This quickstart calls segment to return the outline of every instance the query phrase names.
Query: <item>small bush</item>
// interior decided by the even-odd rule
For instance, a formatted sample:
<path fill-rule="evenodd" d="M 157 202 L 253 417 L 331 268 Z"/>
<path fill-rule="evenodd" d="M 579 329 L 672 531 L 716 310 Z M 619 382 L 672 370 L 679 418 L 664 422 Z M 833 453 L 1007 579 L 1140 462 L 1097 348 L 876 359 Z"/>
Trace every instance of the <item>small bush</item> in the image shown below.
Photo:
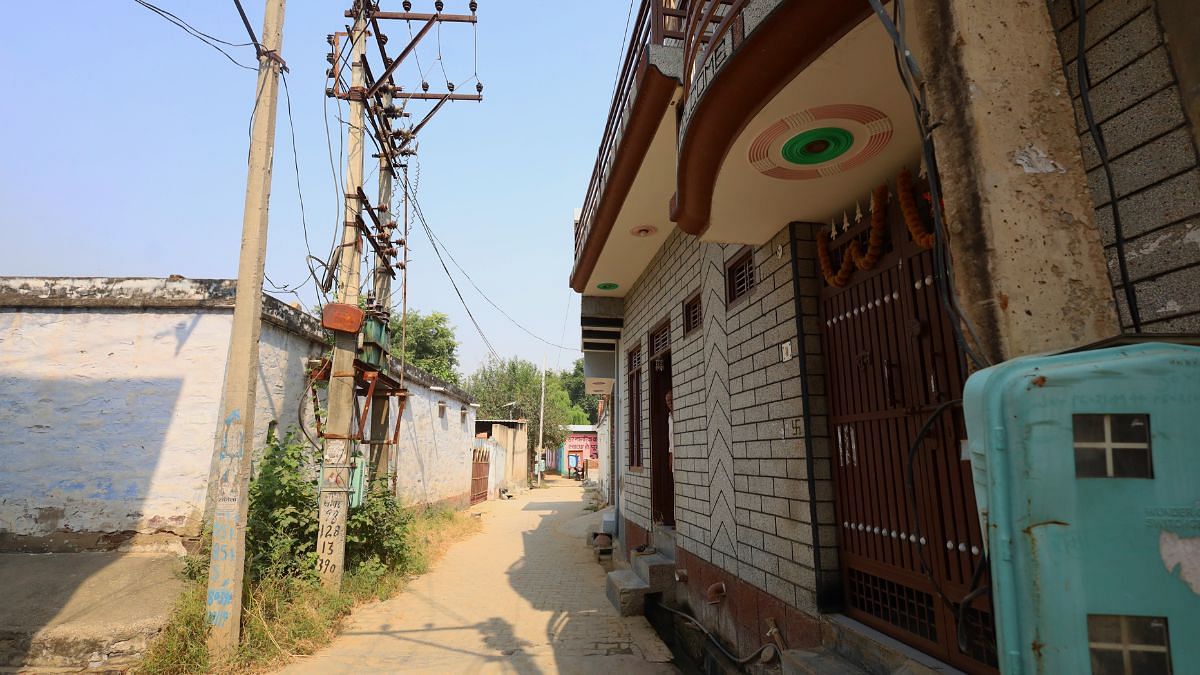
<path fill-rule="evenodd" d="M 247 523 L 246 545 L 250 558 L 250 570 L 253 578 L 292 576 L 314 578 L 315 554 L 318 526 L 318 493 L 316 479 L 310 473 L 316 459 L 311 445 L 298 441 L 293 431 L 284 437 L 273 439 L 265 449 L 260 470 L 251 482 L 250 501 Z"/>
<path fill-rule="evenodd" d="M 241 645 L 232 664 L 209 664 L 206 652 L 206 596 L 211 538 L 205 535 L 199 554 L 185 558 L 183 576 L 190 581 L 162 632 L 154 639 L 136 671 L 171 674 L 258 670 L 287 661 L 293 656 L 312 653 L 329 642 L 336 633 L 341 621 L 358 603 L 372 599 L 386 600 L 402 588 L 406 575 L 424 572 L 452 541 L 479 529 L 479 521 L 446 508 L 404 509 L 382 482 L 372 486 L 362 505 L 348 511 L 345 576 L 340 591 L 331 593 L 321 586 L 315 573 L 315 554 L 318 525 L 318 493 L 314 450 L 291 433 L 268 443 L 258 475 L 251 481 L 246 540 L 250 576 L 243 605 Z"/>

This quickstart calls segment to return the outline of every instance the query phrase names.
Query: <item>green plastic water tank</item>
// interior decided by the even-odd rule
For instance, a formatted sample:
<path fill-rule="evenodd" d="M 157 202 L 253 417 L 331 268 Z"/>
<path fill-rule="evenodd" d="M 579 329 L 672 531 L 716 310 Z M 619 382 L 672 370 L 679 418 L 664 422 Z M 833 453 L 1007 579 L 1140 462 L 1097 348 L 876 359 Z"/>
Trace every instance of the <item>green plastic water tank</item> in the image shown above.
<path fill-rule="evenodd" d="M 964 395 L 969 450 L 981 522 L 989 547 L 1000 668 L 1003 674 L 1200 674 L 1200 348 L 1160 342 L 1066 354 L 1020 358 L 976 373 L 967 382 Z"/>

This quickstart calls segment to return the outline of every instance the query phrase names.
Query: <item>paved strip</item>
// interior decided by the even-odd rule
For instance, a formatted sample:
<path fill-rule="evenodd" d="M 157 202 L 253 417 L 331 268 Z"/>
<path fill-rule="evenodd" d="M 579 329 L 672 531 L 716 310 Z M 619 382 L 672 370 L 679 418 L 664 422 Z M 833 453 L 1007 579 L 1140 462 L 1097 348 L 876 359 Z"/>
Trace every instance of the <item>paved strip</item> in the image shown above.
<path fill-rule="evenodd" d="M 359 609 L 351 619 L 344 633 L 323 651 L 293 663 L 282 672 L 291 674 L 390 672 L 469 673 L 603 673 L 607 674 L 678 673 L 669 662 L 669 652 L 642 617 L 621 618 L 605 597 L 605 574 L 584 542 L 584 534 L 599 518 L 584 511 L 583 490 L 573 481 L 558 480 L 511 500 L 492 502 L 479 506 L 484 531 L 454 545 L 431 572 L 414 580 L 403 593 L 387 601 Z"/>

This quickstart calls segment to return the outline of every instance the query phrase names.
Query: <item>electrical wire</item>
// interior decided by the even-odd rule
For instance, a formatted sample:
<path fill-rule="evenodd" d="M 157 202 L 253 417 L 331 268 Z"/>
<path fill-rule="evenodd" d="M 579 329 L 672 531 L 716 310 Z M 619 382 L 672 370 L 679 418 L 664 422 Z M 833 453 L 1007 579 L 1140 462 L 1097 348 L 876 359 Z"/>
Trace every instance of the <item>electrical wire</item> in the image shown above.
<path fill-rule="evenodd" d="M 903 0 L 893 0 L 894 18 L 888 15 L 880 0 L 868 0 L 892 42 L 897 69 L 910 100 L 921 139 L 922 157 L 928 174 L 935 239 L 934 260 L 937 271 L 936 278 L 940 301 L 952 318 L 951 325 L 961 352 L 977 369 L 991 364 L 991 359 L 975 350 L 982 343 L 973 324 L 958 303 L 953 269 L 949 256 L 946 230 L 942 209 L 942 187 L 931 133 L 937 125 L 931 125 L 924 81 L 920 69 L 907 45 L 904 32 Z"/>
<path fill-rule="evenodd" d="M 1109 197 L 1109 206 L 1112 214 L 1119 275 L 1134 333 L 1142 333 L 1142 325 L 1136 292 L 1131 281 L 1126 255 L 1126 242 L 1119 207 L 1119 199 L 1103 133 L 1096 121 L 1090 97 L 1090 76 L 1088 69 L 1086 50 L 1087 0 L 1077 0 L 1077 45 L 1076 70 L 1082 105 L 1086 122 L 1104 171 Z"/>
<path fill-rule="evenodd" d="M 905 492 L 909 507 L 913 515 L 912 532 L 918 539 L 917 551 L 922 565 L 922 572 L 929 580 L 938 596 L 949 606 L 955 605 L 947 596 L 933 573 L 933 568 L 928 559 L 924 538 L 921 528 L 921 515 L 915 491 L 914 463 L 916 455 L 929 432 L 937 421 L 948 408 L 963 403 L 960 398 L 941 403 L 929 416 L 916 435 L 908 450 L 907 469 L 905 476 Z"/>
<path fill-rule="evenodd" d="M 257 67 L 250 66 L 240 62 L 219 45 L 225 45 L 233 47 L 255 46 L 250 43 L 234 43 L 212 36 L 197 29 L 176 15 L 144 0 L 134 0 L 134 2 L 151 11 L 165 20 L 175 25 L 183 30 L 188 34 L 219 52 L 233 64 L 246 70 L 257 71 Z"/>
<path fill-rule="evenodd" d="M 577 352 L 578 348 L 565 346 L 554 343 L 541 337 L 523 325 L 506 312 L 497 304 L 482 290 L 465 269 L 453 256 L 445 245 L 429 226 L 418 201 L 414 194 L 410 192 L 410 199 L 412 203 L 414 213 L 418 218 L 419 222 L 425 230 L 432 243 L 440 244 L 454 265 L 484 300 L 514 325 L 533 338 L 551 347 L 561 350 Z"/>
<path fill-rule="evenodd" d="M 698 620 L 685 612 L 672 608 L 663 603 L 658 603 L 658 607 L 683 618 L 698 627 L 702 632 L 718 649 L 728 659 L 739 665 L 745 665 L 760 658 L 760 656 L 769 650 L 777 650 L 768 660 L 773 660 L 777 654 L 778 648 L 772 643 L 763 644 L 758 649 L 746 656 L 739 657 L 727 650 L 725 646 Z"/>
<path fill-rule="evenodd" d="M 952 601 L 944 591 L 933 572 L 932 566 L 928 559 L 921 527 L 921 514 L 915 492 L 915 457 L 922 443 L 934 425 L 947 409 L 962 404 L 962 399 L 955 399 L 941 404 L 932 412 L 918 432 L 908 450 L 907 467 L 905 478 L 905 495 L 913 515 L 912 527 L 913 535 L 918 538 L 917 550 L 922 566 L 922 573 L 930 582 L 939 597 L 955 615 L 957 640 L 960 651 L 966 653 L 969 647 L 965 629 L 966 611 L 974 600 L 991 591 L 989 585 L 979 586 L 983 572 L 988 566 L 988 556 L 984 552 L 975 564 L 968 592 L 957 602 Z"/>

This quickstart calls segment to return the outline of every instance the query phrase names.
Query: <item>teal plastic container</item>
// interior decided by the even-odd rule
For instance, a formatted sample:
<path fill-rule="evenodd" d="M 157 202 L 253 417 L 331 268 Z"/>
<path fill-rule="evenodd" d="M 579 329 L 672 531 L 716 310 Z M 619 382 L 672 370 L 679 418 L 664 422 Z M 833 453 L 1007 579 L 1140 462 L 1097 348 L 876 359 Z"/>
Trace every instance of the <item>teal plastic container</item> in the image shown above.
<path fill-rule="evenodd" d="M 1200 673 L 1200 348 L 1160 342 L 1065 354 L 1021 358 L 976 373 L 967 382 L 963 396 L 969 449 L 981 522 L 989 548 L 1000 670 L 1004 674 Z"/>

